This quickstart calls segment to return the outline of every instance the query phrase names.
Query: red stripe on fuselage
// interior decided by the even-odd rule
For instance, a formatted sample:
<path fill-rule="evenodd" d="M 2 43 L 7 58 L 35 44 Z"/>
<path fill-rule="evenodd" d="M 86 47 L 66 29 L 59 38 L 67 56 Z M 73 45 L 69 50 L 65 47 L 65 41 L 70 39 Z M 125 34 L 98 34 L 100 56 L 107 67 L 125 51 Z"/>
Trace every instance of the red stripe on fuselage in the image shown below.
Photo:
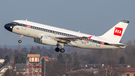
<path fill-rule="evenodd" d="M 104 45 L 104 42 L 102 40 L 101 44 Z"/>
<path fill-rule="evenodd" d="M 87 37 L 90 39 L 93 37 L 91 36 Z"/>

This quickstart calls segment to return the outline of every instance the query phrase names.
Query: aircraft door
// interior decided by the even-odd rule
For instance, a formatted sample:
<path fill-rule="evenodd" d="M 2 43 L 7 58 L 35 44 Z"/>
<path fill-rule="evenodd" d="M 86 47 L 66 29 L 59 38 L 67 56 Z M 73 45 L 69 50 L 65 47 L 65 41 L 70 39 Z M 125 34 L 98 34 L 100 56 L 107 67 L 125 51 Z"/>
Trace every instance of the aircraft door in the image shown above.
<path fill-rule="evenodd" d="M 22 30 L 26 30 L 27 25 L 26 27 L 26 25 L 22 25 L 21 29 L 22 27 Z"/>
<path fill-rule="evenodd" d="M 101 42 L 97 41 L 96 46 L 99 47 L 101 46 Z"/>
<path fill-rule="evenodd" d="M 56 37 L 56 33 L 57 32 L 53 31 L 54 37 Z"/>

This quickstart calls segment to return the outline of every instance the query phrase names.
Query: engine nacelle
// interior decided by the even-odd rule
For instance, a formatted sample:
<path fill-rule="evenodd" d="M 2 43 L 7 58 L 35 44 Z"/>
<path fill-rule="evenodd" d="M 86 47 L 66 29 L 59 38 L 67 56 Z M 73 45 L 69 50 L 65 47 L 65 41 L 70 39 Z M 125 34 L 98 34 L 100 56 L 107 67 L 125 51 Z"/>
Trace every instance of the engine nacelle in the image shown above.
<path fill-rule="evenodd" d="M 55 46 L 56 44 L 57 46 L 57 41 L 50 37 L 46 36 L 42 36 L 41 39 L 37 38 L 34 38 L 34 42 L 42 44 L 51 45 Z"/>

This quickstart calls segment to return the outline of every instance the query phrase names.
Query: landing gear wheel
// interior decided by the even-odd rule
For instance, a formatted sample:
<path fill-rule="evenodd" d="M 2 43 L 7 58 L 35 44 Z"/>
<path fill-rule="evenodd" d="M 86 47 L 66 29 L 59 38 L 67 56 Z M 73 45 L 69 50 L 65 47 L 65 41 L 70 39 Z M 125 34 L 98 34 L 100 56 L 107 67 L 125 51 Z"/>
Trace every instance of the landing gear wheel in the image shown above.
<path fill-rule="evenodd" d="M 64 47 L 63 49 L 62 47 L 60 50 L 61 53 L 64 53 L 65 51 Z"/>
<path fill-rule="evenodd" d="M 21 43 L 22 41 L 23 35 L 20 35 L 20 40 L 18 40 L 18 43 Z"/>
<path fill-rule="evenodd" d="M 59 52 L 60 50 L 57 46 L 55 49 L 56 52 Z"/>
<path fill-rule="evenodd" d="M 21 43 L 22 41 L 23 40 L 18 40 L 18 43 Z"/>

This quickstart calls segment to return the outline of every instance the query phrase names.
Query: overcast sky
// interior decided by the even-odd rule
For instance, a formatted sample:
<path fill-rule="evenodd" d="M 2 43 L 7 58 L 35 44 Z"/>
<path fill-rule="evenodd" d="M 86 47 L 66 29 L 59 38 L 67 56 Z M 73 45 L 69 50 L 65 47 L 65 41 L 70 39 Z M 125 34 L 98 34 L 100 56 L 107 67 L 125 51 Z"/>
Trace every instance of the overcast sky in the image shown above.
<path fill-rule="evenodd" d="M 135 38 L 135 0 L 0 0 L 0 45 L 18 45 L 18 41 L 20 38 L 20 36 L 16 34 L 10 32 L 4 29 L 4 25 L 14 20 L 23 20 L 27 19 L 30 21 L 32 21 L 40 23 L 58 27 L 76 31 L 80 31 L 87 34 L 94 35 L 98 36 L 103 34 L 111 28 L 120 21 L 124 19 L 125 20 L 129 20 L 130 22 L 128 27 L 124 34 L 122 40 L 124 44 L 130 40 L 134 40 Z M 22 45 L 27 45 L 27 44 L 31 45 L 35 45 L 37 43 L 34 43 L 32 38 L 24 37 L 23 40 Z"/>

